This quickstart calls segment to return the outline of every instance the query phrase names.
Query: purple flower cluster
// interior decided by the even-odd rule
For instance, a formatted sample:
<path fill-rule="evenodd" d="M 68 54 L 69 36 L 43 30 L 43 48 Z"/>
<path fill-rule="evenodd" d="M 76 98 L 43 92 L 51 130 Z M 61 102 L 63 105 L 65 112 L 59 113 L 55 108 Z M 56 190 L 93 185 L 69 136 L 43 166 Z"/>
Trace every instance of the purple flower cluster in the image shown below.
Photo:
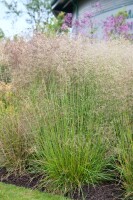
<path fill-rule="evenodd" d="M 63 31 L 67 31 L 69 27 L 70 29 L 72 26 L 72 16 L 73 18 L 72 13 L 69 13 L 65 15 L 64 20 L 64 21 L 61 28 Z"/>
<path fill-rule="evenodd" d="M 72 16 L 73 18 L 72 13 L 67 13 L 69 14 L 66 14 L 64 19 L 64 23 L 70 28 L 72 27 Z"/>
<path fill-rule="evenodd" d="M 107 39 L 111 37 L 116 37 L 114 38 L 121 36 L 127 37 L 130 29 L 129 27 L 129 23 L 125 21 L 127 20 L 126 19 L 125 16 L 121 14 L 122 15 L 112 16 L 108 17 L 103 23 L 103 29 L 105 38 Z"/>
<path fill-rule="evenodd" d="M 93 9 L 91 11 L 87 11 L 80 20 L 75 20 L 74 24 L 78 31 L 77 32 L 88 37 L 92 38 L 96 37 L 96 31 L 98 26 L 98 22 L 97 21 L 94 17 L 97 11 L 99 11 L 101 9 L 101 5 L 100 2 L 97 2 L 93 5 Z"/>
<path fill-rule="evenodd" d="M 78 33 L 80 33 L 82 35 L 92 38 L 94 37 L 97 27 L 97 20 L 96 22 L 95 18 L 93 18 L 95 14 L 95 10 L 91 11 L 86 12 L 80 20 L 76 20 L 74 24 L 77 28 L 78 29 Z"/>
<path fill-rule="evenodd" d="M 63 31 L 67 31 L 68 30 L 68 26 L 64 23 L 63 22 L 61 29 Z"/>

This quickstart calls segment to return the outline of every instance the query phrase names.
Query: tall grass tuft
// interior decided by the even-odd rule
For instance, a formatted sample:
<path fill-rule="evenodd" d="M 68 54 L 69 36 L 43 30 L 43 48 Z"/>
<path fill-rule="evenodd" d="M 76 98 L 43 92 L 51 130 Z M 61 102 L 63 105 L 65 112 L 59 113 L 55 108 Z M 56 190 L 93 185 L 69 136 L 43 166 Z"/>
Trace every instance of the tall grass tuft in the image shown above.
<path fill-rule="evenodd" d="M 105 180 L 110 180 L 111 176 L 107 168 L 110 164 L 110 156 L 107 155 L 109 148 L 104 142 L 103 137 L 102 139 L 100 130 L 101 120 L 96 118 L 95 107 L 97 103 L 95 98 L 97 92 L 93 90 L 92 83 L 82 81 L 74 83 L 71 85 L 60 86 L 55 82 L 51 82 L 48 89 L 44 84 L 44 87 L 41 91 L 43 98 L 39 102 L 35 100 L 33 104 L 33 97 L 29 100 L 32 106 L 37 126 L 32 127 L 35 136 L 36 150 L 33 157 L 32 166 L 35 171 L 44 175 L 44 178 L 41 183 L 46 188 L 55 192 L 60 192 L 64 194 L 72 191 L 77 188 L 81 189 L 83 185 L 88 184 L 93 185 Z M 37 118 L 36 113 L 38 113 Z"/>

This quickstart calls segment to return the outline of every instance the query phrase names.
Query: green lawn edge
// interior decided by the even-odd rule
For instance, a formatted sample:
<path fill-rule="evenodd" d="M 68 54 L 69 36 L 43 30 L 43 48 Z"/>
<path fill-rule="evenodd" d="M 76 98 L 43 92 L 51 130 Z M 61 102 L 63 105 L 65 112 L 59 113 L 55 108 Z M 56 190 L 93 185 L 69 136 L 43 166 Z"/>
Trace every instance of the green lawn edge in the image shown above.
<path fill-rule="evenodd" d="M 18 187 L 13 185 L 8 184 L 0 183 L 0 200 L 69 200 L 63 197 L 49 194 L 41 192 L 40 192 L 37 190 L 27 189 L 22 187 Z"/>

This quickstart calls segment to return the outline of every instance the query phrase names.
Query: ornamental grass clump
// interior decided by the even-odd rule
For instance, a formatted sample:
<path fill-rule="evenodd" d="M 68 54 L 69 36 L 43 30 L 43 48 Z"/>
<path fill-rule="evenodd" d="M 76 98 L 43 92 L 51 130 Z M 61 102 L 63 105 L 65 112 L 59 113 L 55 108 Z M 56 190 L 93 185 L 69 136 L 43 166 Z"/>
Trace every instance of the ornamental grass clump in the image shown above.
<path fill-rule="evenodd" d="M 44 177 L 41 182 L 41 186 L 45 187 L 52 192 L 65 194 L 72 191 L 77 188 L 81 189 L 86 184 L 93 185 L 105 180 L 110 180 L 111 176 L 107 169 L 111 165 L 110 158 L 107 154 L 109 147 L 105 144 L 100 132 L 99 127 L 100 120 L 96 118 L 96 114 L 94 110 L 96 105 L 96 93 L 93 89 L 93 84 L 85 81 L 81 82 L 77 82 L 67 86 L 59 86 L 56 82 L 50 83 L 50 87 L 45 90 L 42 88 L 41 92 L 43 99 L 39 102 L 35 100 L 33 104 L 33 97 L 30 102 L 37 123 L 32 128 L 33 135 L 35 135 L 36 150 L 31 161 L 31 169 L 37 173 L 41 173 Z M 37 112 L 39 115 L 35 116 Z M 44 88 L 46 88 L 44 83 Z"/>
<path fill-rule="evenodd" d="M 84 185 L 94 185 L 106 180 L 110 180 L 117 172 L 112 171 L 118 163 L 122 172 L 120 177 L 126 188 L 130 187 L 131 182 L 126 180 L 126 173 L 123 169 L 127 166 L 123 156 L 122 149 L 127 153 L 127 150 L 121 141 L 124 134 L 120 119 L 122 115 L 125 127 L 128 127 L 125 122 L 127 116 L 132 119 L 133 97 L 133 45 L 129 42 L 125 40 L 106 41 L 93 41 L 86 38 L 77 38 L 74 40 L 65 36 L 55 37 L 47 37 L 43 35 L 35 35 L 30 40 L 26 41 L 22 38 L 15 41 L 10 41 L 5 44 L 4 52 L 6 52 L 12 76 L 12 93 L 14 100 L 11 101 L 13 109 L 13 116 L 6 111 L 0 113 L 0 143 L 1 147 L 0 160 L 3 161 L 0 165 L 5 166 L 13 171 L 41 173 L 43 178 L 40 184 L 49 191 L 66 194 L 77 188 L 81 190 Z M 118 159 L 114 167 L 112 161 Z M 132 161 L 129 157 L 129 165 L 132 166 Z M 132 127 L 132 120 L 129 121 Z M 132 187 L 129 192 L 132 193 Z"/>

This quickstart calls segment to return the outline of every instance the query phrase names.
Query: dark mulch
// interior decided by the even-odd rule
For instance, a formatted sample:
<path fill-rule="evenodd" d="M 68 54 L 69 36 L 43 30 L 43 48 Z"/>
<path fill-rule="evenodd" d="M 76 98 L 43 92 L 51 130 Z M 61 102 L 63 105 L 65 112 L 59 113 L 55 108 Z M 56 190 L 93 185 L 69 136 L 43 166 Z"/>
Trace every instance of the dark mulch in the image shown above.
<path fill-rule="evenodd" d="M 8 174 L 5 168 L 1 168 L 3 169 L 0 169 L 0 182 L 11 184 L 13 184 L 17 186 L 29 188 L 33 188 L 33 189 L 37 188 L 38 184 L 42 178 L 42 176 L 40 175 L 28 174 L 19 176 L 19 175 L 12 174 Z"/>
<path fill-rule="evenodd" d="M 120 186 L 121 185 L 119 185 L 115 183 L 104 183 L 100 185 L 95 187 L 89 187 L 87 186 L 83 187 L 82 194 L 77 191 L 76 190 L 72 196 L 72 198 L 75 200 L 82 200 L 84 195 L 84 199 L 87 200 L 122 200 L 123 192 Z M 31 175 L 27 174 L 27 175 L 18 176 L 13 174 L 8 175 L 8 174 L 5 168 L 1 168 L 3 169 L 0 169 L 0 182 L 8 183 L 9 184 L 13 184 L 17 186 L 22 186 L 28 188 L 37 188 L 38 183 L 39 183 L 42 178 L 42 176 L 38 175 L 39 176 Z M 42 190 L 44 190 L 43 188 Z"/>
<path fill-rule="evenodd" d="M 115 183 L 105 183 L 101 184 L 97 186 L 94 187 L 90 186 L 92 187 L 87 186 L 83 187 L 82 192 L 82 194 L 77 192 L 73 195 L 73 199 L 77 200 L 81 200 L 83 199 L 82 196 L 83 196 L 85 200 L 122 200 L 123 195 L 123 191 L 120 186 L 121 185 L 119 185 Z"/>

